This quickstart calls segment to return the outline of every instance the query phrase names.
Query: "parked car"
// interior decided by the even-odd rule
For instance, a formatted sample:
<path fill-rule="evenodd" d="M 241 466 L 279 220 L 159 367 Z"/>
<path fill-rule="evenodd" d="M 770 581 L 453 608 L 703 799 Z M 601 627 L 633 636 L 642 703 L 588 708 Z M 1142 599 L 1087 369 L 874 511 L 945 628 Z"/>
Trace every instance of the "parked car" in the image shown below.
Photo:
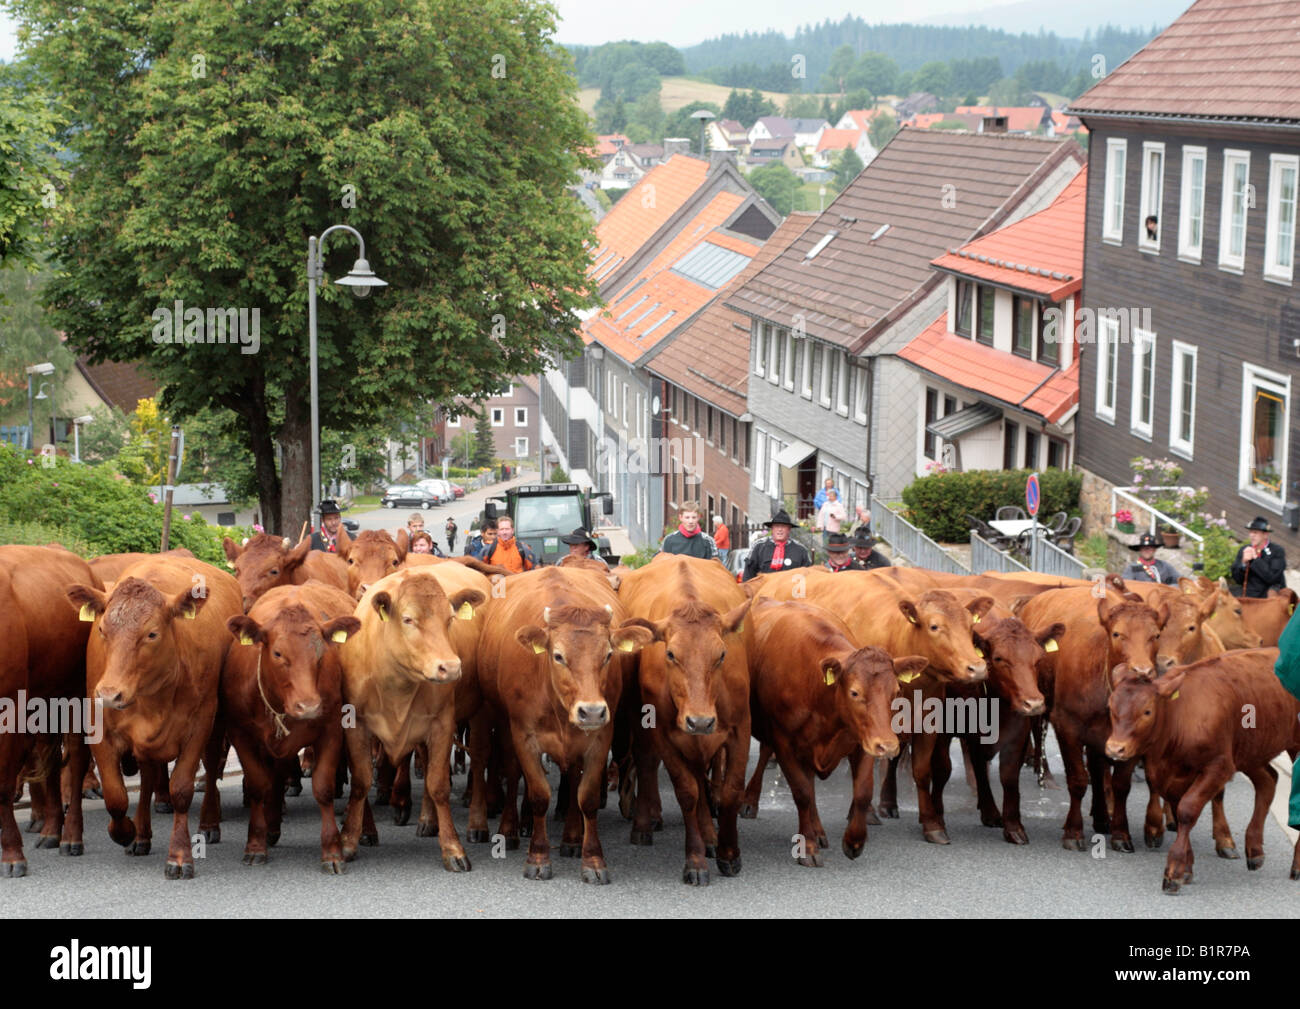
<path fill-rule="evenodd" d="M 423 508 L 428 509 L 434 507 L 437 502 L 435 492 L 417 485 L 411 486 L 395 486 L 389 487 L 380 502 L 382 506 L 389 508 Z"/>
<path fill-rule="evenodd" d="M 726 566 L 729 572 L 736 576 L 737 582 L 742 581 L 745 563 L 752 548 L 747 547 L 729 549 Z"/>
<path fill-rule="evenodd" d="M 427 478 L 418 482 L 414 485 L 433 495 L 438 504 L 452 502 L 456 498 L 449 482 L 438 478 Z"/>
<path fill-rule="evenodd" d="M 359 521 L 355 519 L 345 518 L 341 520 L 344 527 L 351 534 L 356 533 L 360 527 Z"/>
<path fill-rule="evenodd" d="M 464 497 L 465 491 L 463 487 L 453 482 L 452 487 L 455 499 L 459 499 Z"/>

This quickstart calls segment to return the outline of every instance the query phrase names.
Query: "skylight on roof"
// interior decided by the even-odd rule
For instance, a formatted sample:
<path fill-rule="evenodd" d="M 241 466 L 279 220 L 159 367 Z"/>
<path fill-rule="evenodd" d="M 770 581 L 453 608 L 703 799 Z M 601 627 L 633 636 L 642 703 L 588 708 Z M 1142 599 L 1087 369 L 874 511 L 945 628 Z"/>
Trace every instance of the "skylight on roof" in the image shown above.
<path fill-rule="evenodd" d="M 598 281 L 608 274 L 623 261 L 623 257 L 620 256 L 615 259 L 602 271 L 594 276 L 594 279 Z"/>
<path fill-rule="evenodd" d="M 671 267 L 674 272 L 705 287 L 715 290 L 725 285 L 750 263 L 751 257 L 705 241 L 690 250 Z"/>
<path fill-rule="evenodd" d="M 838 229 L 831 229 L 828 233 L 821 238 L 806 254 L 803 262 L 807 262 L 815 258 L 839 233 Z"/>
<path fill-rule="evenodd" d="M 642 321 L 647 316 L 662 304 L 658 302 L 655 302 L 628 325 L 627 329 L 632 329 Z"/>
<path fill-rule="evenodd" d="M 620 322 L 639 306 L 648 299 L 648 295 L 643 295 L 643 296 L 617 317 L 615 321 Z"/>
<path fill-rule="evenodd" d="M 648 336 L 676 314 L 676 310 L 670 310 L 640 335 L 643 337 Z"/>

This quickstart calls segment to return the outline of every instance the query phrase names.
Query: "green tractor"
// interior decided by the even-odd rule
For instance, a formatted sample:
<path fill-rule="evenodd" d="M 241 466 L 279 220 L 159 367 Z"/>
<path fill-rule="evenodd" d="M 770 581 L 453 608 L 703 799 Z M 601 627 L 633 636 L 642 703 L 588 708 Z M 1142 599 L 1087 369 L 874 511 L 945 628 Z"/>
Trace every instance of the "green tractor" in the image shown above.
<path fill-rule="evenodd" d="M 575 484 L 529 484 L 508 489 L 503 497 L 486 500 L 484 515 L 490 521 L 504 515 L 512 518 L 516 538 L 528 546 L 541 564 L 554 564 L 568 553 L 568 547 L 559 540 L 581 526 L 596 540 L 598 555 L 613 567 L 619 562 L 619 556 L 612 554 L 608 537 L 596 535 L 593 519 L 593 502 L 598 498 L 602 499 L 602 515 L 613 515 L 613 499 L 609 491 L 588 493 Z"/>

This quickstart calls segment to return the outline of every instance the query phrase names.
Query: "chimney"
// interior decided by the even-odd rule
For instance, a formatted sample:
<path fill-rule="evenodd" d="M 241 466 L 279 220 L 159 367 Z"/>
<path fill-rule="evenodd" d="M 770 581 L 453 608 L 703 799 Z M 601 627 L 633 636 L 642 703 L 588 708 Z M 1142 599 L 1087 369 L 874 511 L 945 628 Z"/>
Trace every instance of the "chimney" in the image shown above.
<path fill-rule="evenodd" d="M 1008 122 L 1006 116 L 986 116 L 982 118 L 981 133 L 991 134 L 1000 133 L 1005 134 L 1008 130 Z"/>
<path fill-rule="evenodd" d="M 663 158 L 665 161 L 672 156 L 676 154 L 689 154 L 691 151 L 691 143 L 689 139 L 683 138 L 664 138 L 663 143 Z"/>
<path fill-rule="evenodd" d="M 721 166 L 725 164 L 730 164 L 734 170 L 738 167 L 737 152 L 733 149 L 726 149 L 722 150 L 712 150 L 709 154 L 710 163 L 709 168 L 709 173 L 712 174 L 717 171 L 721 170 Z"/>

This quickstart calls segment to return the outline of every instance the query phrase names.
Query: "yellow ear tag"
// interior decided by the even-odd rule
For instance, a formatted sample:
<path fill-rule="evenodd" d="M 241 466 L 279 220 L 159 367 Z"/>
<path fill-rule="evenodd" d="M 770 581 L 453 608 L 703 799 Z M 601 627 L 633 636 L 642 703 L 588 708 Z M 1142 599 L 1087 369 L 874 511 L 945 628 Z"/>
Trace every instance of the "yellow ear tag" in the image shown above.
<path fill-rule="evenodd" d="M 466 602 L 459 609 L 457 615 L 460 620 L 472 620 L 474 611 L 472 605 Z"/>
<path fill-rule="evenodd" d="M 972 615 L 972 623 L 976 623 L 980 622 L 981 616 L 977 613 Z"/>
<path fill-rule="evenodd" d="M 914 624 L 918 623 L 917 622 L 914 616 L 908 615 L 908 620 Z"/>
<path fill-rule="evenodd" d="M 331 635 L 331 640 L 334 642 L 341 643 L 346 641 L 348 636 L 347 632 L 341 629 L 336 631 Z"/>
<path fill-rule="evenodd" d="M 974 650 L 978 657 L 983 658 L 984 654 L 980 648 L 975 648 Z"/>
<path fill-rule="evenodd" d="M 1171 695 L 1170 700 L 1175 700 L 1179 698 L 1180 694 L 1180 690 L 1175 690 L 1175 692 Z"/>
<path fill-rule="evenodd" d="M 903 683 L 910 683 L 921 675 L 920 672 L 913 671 L 908 673 L 898 675 L 899 681 Z"/>
<path fill-rule="evenodd" d="M 185 619 L 191 620 L 196 619 L 196 613 L 195 609 L 191 607 L 184 610 L 183 613 Z"/>
<path fill-rule="evenodd" d="M 1289 614 L 1294 614 L 1295 610 L 1295 604 L 1291 604 L 1289 607 Z"/>
<path fill-rule="evenodd" d="M 632 652 L 635 647 L 634 643 L 630 640 L 622 640 L 617 644 L 618 650 L 625 652 Z"/>
<path fill-rule="evenodd" d="M 84 603 L 79 612 L 79 619 L 84 622 L 93 622 L 95 618 L 94 613 L 89 603 Z"/>
<path fill-rule="evenodd" d="M 235 570 L 235 564 L 229 560 L 225 563 L 227 567 L 232 570 Z"/>
<path fill-rule="evenodd" d="M 541 654 L 546 650 L 543 647 L 534 643 L 532 647 L 535 654 Z"/>
<path fill-rule="evenodd" d="M 827 669 L 824 673 L 825 682 L 826 686 L 832 686 L 835 682 L 836 678 L 834 673 Z"/>
<path fill-rule="evenodd" d="M 381 607 L 378 610 L 380 617 L 381 621 L 387 622 L 389 619 L 386 609 L 387 608 Z"/>
<path fill-rule="evenodd" d="M 1049 653 L 1059 651 L 1059 646 L 1055 639 L 1051 638 L 1044 643 L 1044 651 Z"/>
<path fill-rule="evenodd" d="M 240 639 L 240 644 L 246 646 L 254 644 L 253 638 L 246 634 L 241 634 Z"/>

